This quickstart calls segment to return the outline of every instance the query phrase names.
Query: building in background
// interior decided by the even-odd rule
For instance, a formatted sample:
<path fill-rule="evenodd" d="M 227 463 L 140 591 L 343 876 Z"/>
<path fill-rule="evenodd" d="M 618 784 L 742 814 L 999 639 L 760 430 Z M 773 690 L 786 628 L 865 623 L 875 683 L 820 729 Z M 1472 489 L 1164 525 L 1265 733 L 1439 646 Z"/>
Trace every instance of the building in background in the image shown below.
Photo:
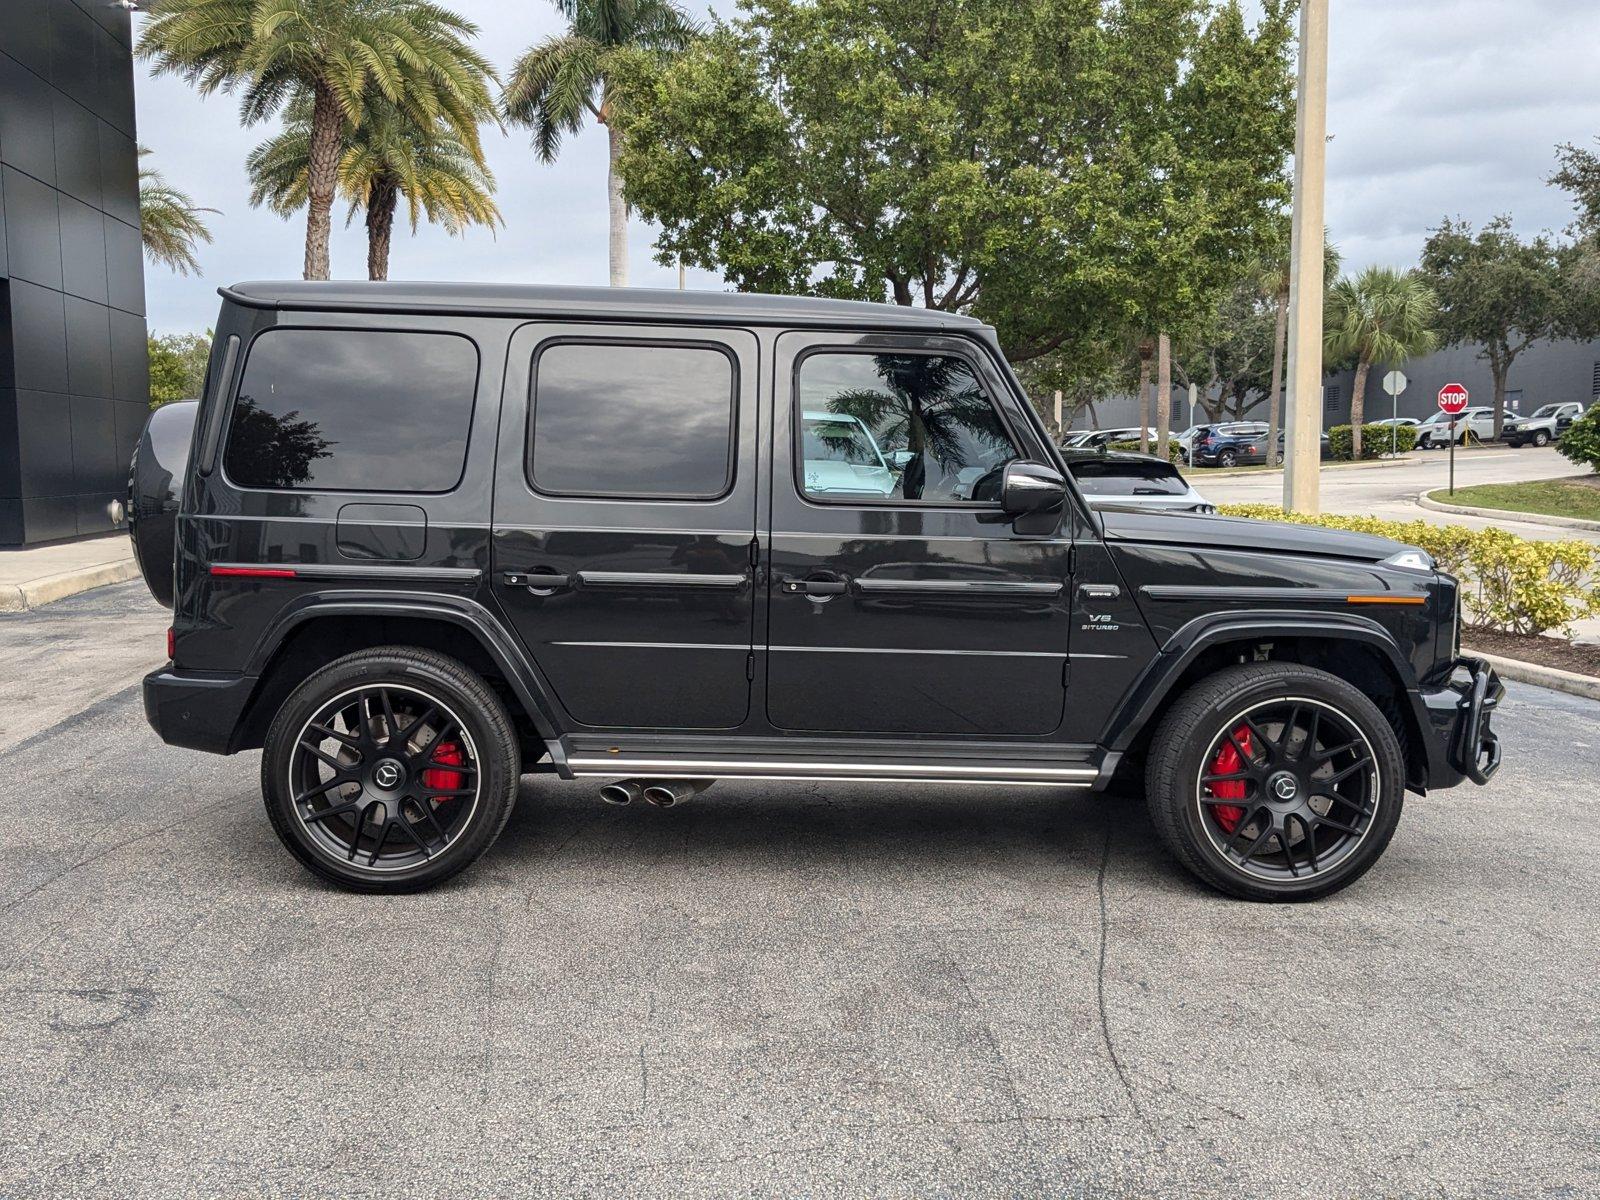
<path fill-rule="evenodd" d="M 34 543 L 112 530 L 111 503 L 125 492 L 128 460 L 149 411 L 130 13 L 99 0 L 0 0 L 0 439 L 0 544 Z"/>
<path fill-rule="evenodd" d="M 1560 402 L 1590 403 L 1600 399 L 1600 340 L 1539 342 L 1518 356 L 1510 371 L 1507 396 L 1508 409 L 1527 414 L 1544 404 Z M 1409 384 L 1398 400 L 1398 415 L 1425 418 L 1438 410 L 1437 394 L 1446 383 L 1459 382 L 1468 388 L 1473 406 L 1493 404 L 1493 382 L 1486 362 L 1479 358 L 1476 344 L 1436 352 L 1407 362 L 1401 368 Z M 1324 386 L 1323 427 L 1349 424 L 1354 371 L 1348 370 L 1328 375 Z M 1111 397 L 1096 405 L 1099 428 L 1109 428 L 1138 425 L 1138 404 L 1133 395 Z M 1389 367 L 1375 364 L 1369 375 L 1365 403 L 1365 419 L 1370 423 L 1395 415 L 1382 382 Z M 1186 389 L 1174 387 L 1172 427 L 1178 431 L 1206 418 L 1203 408 L 1190 416 Z M 1264 400 L 1242 419 L 1266 421 L 1267 408 Z M 1071 427 L 1084 430 L 1092 425 L 1088 413 L 1079 413 Z"/>

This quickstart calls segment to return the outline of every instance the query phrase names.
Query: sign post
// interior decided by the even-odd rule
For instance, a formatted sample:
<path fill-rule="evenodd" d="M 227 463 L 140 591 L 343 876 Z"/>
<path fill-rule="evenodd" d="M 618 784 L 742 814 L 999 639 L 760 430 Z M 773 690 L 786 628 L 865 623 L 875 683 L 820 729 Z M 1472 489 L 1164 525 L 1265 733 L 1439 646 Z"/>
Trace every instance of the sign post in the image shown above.
<path fill-rule="evenodd" d="M 1468 389 L 1459 383 L 1453 382 L 1442 387 L 1438 394 L 1438 404 L 1441 411 L 1450 416 L 1449 479 L 1449 493 L 1454 494 L 1454 472 L 1456 441 L 1456 419 L 1468 407 L 1469 395 Z"/>
<path fill-rule="evenodd" d="M 1390 394 L 1392 403 L 1391 426 L 1391 456 L 1397 455 L 1397 432 L 1398 426 L 1397 397 L 1408 387 L 1408 378 L 1399 370 L 1392 370 L 1385 375 L 1383 382 L 1384 389 Z"/>

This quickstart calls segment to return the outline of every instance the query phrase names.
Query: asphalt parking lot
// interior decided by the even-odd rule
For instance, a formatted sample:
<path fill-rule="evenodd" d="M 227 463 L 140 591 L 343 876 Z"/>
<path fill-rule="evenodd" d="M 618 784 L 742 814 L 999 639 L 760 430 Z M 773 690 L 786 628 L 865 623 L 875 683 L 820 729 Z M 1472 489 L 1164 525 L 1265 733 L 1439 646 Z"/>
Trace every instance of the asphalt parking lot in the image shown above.
<path fill-rule="evenodd" d="M 143 723 L 136 678 L 160 657 L 165 616 L 133 582 L 0 621 L 0 1197 L 317 1195 L 1582 1196 L 1600 1192 L 1600 940 L 1595 919 L 1600 877 L 1600 704 L 1517 686 L 1499 720 L 1508 763 L 1491 785 L 1412 799 L 1387 857 L 1355 888 L 1314 906 L 1248 906 L 1204 891 L 1164 857 L 1137 804 L 1082 793 L 723 783 L 681 810 L 608 809 L 588 785 L 528 780 L 504 838 L 475 870 L 429 895 L 375 899 L 336 892 L 303 872 L 275 841 L 257 798 L 257 753 L 222 760 L 161 746 Z"/>

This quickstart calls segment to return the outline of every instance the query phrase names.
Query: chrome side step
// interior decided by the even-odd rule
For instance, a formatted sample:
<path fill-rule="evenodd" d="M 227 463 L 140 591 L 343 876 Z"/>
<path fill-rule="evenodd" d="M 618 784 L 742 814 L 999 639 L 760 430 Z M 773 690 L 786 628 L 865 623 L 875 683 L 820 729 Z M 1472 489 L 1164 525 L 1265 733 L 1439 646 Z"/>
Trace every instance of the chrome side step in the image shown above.
<path fill-rule="evenodd" d="M 623 777 L 797 780 L 825 780 L 843 782 L 899 782 L 1090 788 L 1099 774 L 1097 768 L 948 762 L 932 758 L 916 762 L 871 760 L 831 761 L 788 759 L 699 759 L 684 757 L 638 757 L 627 755 L 576 755 L 569 757 L 566 764 L 571 777 L 602 776 Z"/>

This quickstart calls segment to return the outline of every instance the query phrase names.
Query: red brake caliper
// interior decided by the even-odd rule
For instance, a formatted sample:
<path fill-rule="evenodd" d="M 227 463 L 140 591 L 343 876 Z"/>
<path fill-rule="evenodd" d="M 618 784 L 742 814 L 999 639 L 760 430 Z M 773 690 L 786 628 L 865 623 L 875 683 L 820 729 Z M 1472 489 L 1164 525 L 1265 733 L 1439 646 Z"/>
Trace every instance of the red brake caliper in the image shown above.
<path fill-rule="evenodd" d="M 1239 773 L 1245 765 L 1231 739 L 1224 743 L 1211 764 L 1210 774 L 1229 775 Z M 1246 812 L 1243 807 L 1231 805 L 1214 805 L 1212 811 L 1218 823 L 1227 834 L 1232 835 Z M 1219 799 L 1242 800 L 1246 797 L 1246 781 L 1241 779 L 1216 782 L 1208 785 L 1212 796 Z M 1234 733 L 1234 737 L 1247 755 L 1253 753 L 1250 730 L 1242 724 Z"/>
<path fill-rule="evenodd" d="M 462 787 L 464 776 L 461 772 L 437 768 L 428 768 L 421 773 L 421 782 L 425 790 L 451 791 Z M 430 758 L 435 762 L 453 765 L 464 765 L 465 760 L 461 745 L 453 741 L 445 741 L 432 748 Z M 447 801 L 457 797 L 444 797 Z"/>

